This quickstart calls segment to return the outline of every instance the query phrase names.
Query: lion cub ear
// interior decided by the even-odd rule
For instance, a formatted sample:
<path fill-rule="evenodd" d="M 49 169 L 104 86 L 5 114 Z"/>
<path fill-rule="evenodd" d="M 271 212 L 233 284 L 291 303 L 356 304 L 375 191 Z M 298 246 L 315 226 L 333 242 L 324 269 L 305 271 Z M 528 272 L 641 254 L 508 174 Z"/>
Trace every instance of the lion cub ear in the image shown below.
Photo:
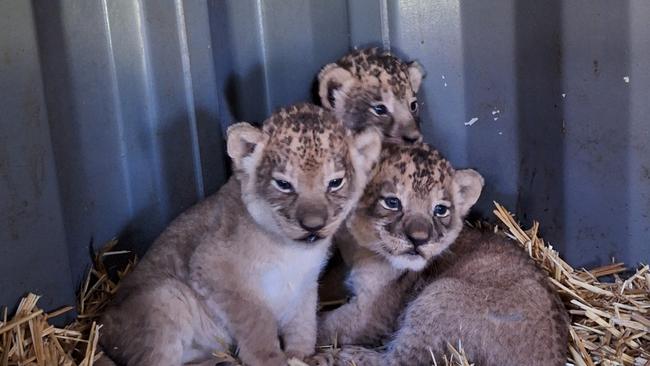
<path fill-rule="evenodd" d="M 455 200 L 454 204 L 458 211 L 462 217 L 468 213 L 470 209 L 477 201 L 484 185 L 484 179 L 479 173 L 471 169 L 467 169 L 463 170 L 459 170 L 455 171 L 453 179 L 453 192 Z"/>
<path fill-rule="evenodd" d="M 233 161 L 236 169 L 240 171 L 249 172 L 253 169 L 261 152 L 266 144 L 267 139 L 266 135 L 261 129 L 257 128 L 246 122 L 239 122 L 228 127 L 227 134 L 227 152 Z"/>
<path fill-rule="evenodd" d="M 358 175 L 364 180 L 359 183 L 365 186 L 372 170 L 380 157 L 382 144 L 382 137 L 378 130 L 370 128 L 358 133 L 350 135 L 351 141 L 351 147 L 350 152 L 353 165 Z"/>
<path fill-rule="evenodd" d="M 335 63 L 332 63 L 325 66 L 318 74 L 319 90 L 319 95 L 322 106 L 329 109 L 333 109 L 337 106 L 337 102 L 340 102 L 341 91 L 342 87 L 348 85 L 354 81 L 353 75 L 347 70 Z"/>
<path fill-rule="evenodd" d="M 414 93 L 417 93 L 426 74 L 422 66 L 416 61 L 413 61 L 408 64 L 408 70 L 409 80 L 411 84 Z"/>

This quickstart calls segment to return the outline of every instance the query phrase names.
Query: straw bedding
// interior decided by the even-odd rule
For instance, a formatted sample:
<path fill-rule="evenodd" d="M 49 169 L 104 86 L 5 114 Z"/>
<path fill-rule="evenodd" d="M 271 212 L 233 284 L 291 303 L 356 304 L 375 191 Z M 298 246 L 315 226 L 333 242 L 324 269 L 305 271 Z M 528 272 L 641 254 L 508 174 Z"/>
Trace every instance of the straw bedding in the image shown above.
<path fill-rule="evenodd" d="M 0 366 L 19 365 L 60 366 L 91 366 L 101 355 L 97 347 L 101 325 L 97 324 L 96 320 L 117 289 L 117 281 L 112 281 L 104 264 L 106 256 L 128 254 L 124 251 L 113 252 L 110 250 L 118 243 L 114 240 L 107 244 L 93 259 L 93 268 L 89 271 L 79 292 L 76 307 L 78 313 L 75 321 L 61 329 L 49 324 L 47 320 L 73 310 L 71 305 L 47 314 L 36 306 L 40 297 L 30 293 L 21 300 L 14 316 L 9 320 L 5 307 L 0 325 Z M 131 271 L 136 262 L 133 257 L 117 275 L 118 280 Z"/>
<path fill-rule="evenodd" d="M 524 230 L 504 207 L 497 203 L 494 213 L 501 223 L 490 228 L 513 239 L 549 274 L 549 280 L 561 296 L 572 318 L 566 363 L 577 366 L 608 365 L 619 365 L 650 366 L 650 268 L 646 264 L 631 272 L 621 263 L 614 263 L 589 270 L 573 268 L 561 259 L 556 251 L 538 236 L 539 224 L 535 222 L 530 229 Z M 94 264 L 79 292 L 77 306 L 78 316 L 74 322 L 61 329 L 49 324 L 48 320 L 73 309 L 70 305 L 48 314 L 37 307 L 38 296 L 31 294 L 22 299 L 15 314 L 9 318 L 6 308 L 0 314 L 0 366 L 17 365 L 39 365 L 91 366 L 102 355 L 96 346 L 101 333 L 101 326 L 96 321 L 99 314 L 117 290 L 118 280 L 131 271 L 136 262 L 134 257 L 118 274 L 116 281 L 111 279 L 104 263 L 106 257 L 112 255 L 129 255 L 128 252 L 111 251 L 116 242 L 112 240 L 94 259 Z M 442 360 L 432 359 L 431 365 L 462 366 L 472 365 L 471 361 L 466 358 L 461 345 L 449 346 L 449 355 Z M 234 359 L 229 354 L 215 354 L 215 360 Z M 476 225 L 484 228 L 488 224 L 480 223 Z M 608 281 L 601 280 L 608 275 Z"/>

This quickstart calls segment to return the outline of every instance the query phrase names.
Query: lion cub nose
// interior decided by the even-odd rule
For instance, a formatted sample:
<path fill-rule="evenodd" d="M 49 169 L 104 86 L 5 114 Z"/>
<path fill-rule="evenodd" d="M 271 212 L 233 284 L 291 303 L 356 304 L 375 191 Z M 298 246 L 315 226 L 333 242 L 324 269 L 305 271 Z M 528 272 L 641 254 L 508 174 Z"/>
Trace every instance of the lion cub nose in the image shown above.
<path fill-rule="evenodd" d="M 431 239 L 432 224 L 425 220 L 420 218 L 410 220 L 405 227 L 405 233 L 410 242 L 416 247 L 422 245 L 426 243 Z"/>
<path fill-rule="evenodd" d="M 410 134 L 406 134 L 402 136 L 403 140 L 408 144 L 412 144 L 421 141 L 422 135 L 418 132 L 417 131 L 415 132 Z"/>
<path fill-rule="evenodd" d="M 417 126 L 415 121 L 411 121 L 411 124 L 400 129 L 402 139 L 405 143 L 409 144 L 416 143 L 422 141 L 422 135 Z"/>
<path fill-rule="evenodd" d="M 297 218 L 300 225 L 303 229 L 309 232 L 316 232 L 321 229 L 326 225 L 327 219 L 327 213 L 326 208 L 322 207 L 317 207 L 313 206 L 303 207 L 298 208 L 297 214 Z"/>

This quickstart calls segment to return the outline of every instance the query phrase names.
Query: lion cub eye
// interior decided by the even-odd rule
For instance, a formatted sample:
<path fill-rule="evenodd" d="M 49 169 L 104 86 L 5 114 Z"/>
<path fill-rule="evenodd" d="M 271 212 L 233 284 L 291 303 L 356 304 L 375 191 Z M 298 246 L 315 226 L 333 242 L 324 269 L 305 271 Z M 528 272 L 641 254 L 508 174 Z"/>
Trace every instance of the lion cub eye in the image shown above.
<path fill-rule="evenodd" d="M 449 216 L 450 212 L 449 208 L 447 206 L 441 205 L 439 204 L 434 207 L 434 215 L 437 217 L 445 217 Z"/>
<path fill-rule="evenodd" d="M 417 100 L 415 100 L 410 103 L 410 108 L 411 112 L 416 112 L 418 109 L 418 104 Z"/>
<path fill-rule="evenodd" d="M 383 197 L 380 199 L 380 203 L 385 209 L 393 211 L 397 211 L 401 210 L 401 201 L 396 197 Z"/>
<path fill-rule="evenodd" d="M 328 191 L 330 192 L 334 192 L 342 188 L 345 182 L 344 178 L 336 178 L 338 179 L 333 179 L 329 181 L 328 186 Z"/>
<path fill-rule="evenodd" d="M 273 179 L 272 182 L 274 187 L 280 191 L 284 193 L 292 193 L 294 190 L 292 184 L 284 180 L 278 179 Z"/>
<path fill-rule="evenodd" d="M 386 115 L 388 112 L 388 111 L 387 107 L 383 104 L 378 104 L 371 106 L 371 110 L 375 115 L 380 116 Z"/>

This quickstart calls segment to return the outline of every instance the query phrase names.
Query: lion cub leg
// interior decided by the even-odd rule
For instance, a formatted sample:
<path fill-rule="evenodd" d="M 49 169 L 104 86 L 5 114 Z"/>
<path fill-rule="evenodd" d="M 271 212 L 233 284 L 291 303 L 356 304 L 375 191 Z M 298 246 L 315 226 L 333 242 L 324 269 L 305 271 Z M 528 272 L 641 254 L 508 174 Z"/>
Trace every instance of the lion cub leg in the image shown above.
<path fill-rule="evenodd" d="M 459 335 L 476 337 L 470 329 L 464 329 L 464 325 L 470 320 L 475 321 L 480 314 L 472 313 L 464 314 L 471 306 L 470 302 L 476 302 L 475 311 L 480 312 L 482 298 L 479 293 L 469 294 L 460 281 L 453 279 L 440 279 L 434 285 L 430 285 L 412 302 L 408 306 L 401 320 L 399 328 L 385 351 L 381 351 L 355 346 L 344 346 L 336 356 L 335 365 L 341 365 L 354 364 L 372 366 L 413 365 L 428 365 L 433 363 L 431 353 L 437 357 L 437 361 L 441 361 L 443 355 L 448 353 L 446 348 L 447 342 L 456 343 Z"/>
<path fill-rule="evenodd" d="M 314 346 L 316 342 L 317 316 L 316 317 L 317 305 L 317 288 L 315 287 L 304 296 L 298 311 L 293 318 L 288 321 L 286 325 L 282 326 L 280 332 L 283 340 L 285 353 L 288 359 L 293 357 L 301 359 L 314 353 Z"/>
<path fill-rule="evenodd" d="M 152 287 L 128 298 L 118 306 L 108 310 L 101 320 L 106 326 L 102 328 L 101 342 L 104 350 L 109 356 L 120 354 L 115 360 L 123 364 L 145 366 L 178 366 L 184 363 L 208 360 L 212 352 L 222 347 L 218 338 L 228 337 L 224 331 L 219 329 L 200 306 L 193 291 L 184 284 L 175 280 L 169 280 L 162 283 L 152 285 Z M 227 345 L 230 339 L 221 340 Z"/>
<path fill-rule="evenodd" d="M 410 280 L 406 278 L 401 281 L 396 279 L 400 274 L 375 256 L 358 261 L 352 269 L 348 279 L 352 287 L 356 289 L 356 293 L 349 302 L 334 310 L 321 314 L 318 332 L 318 345 L 343 344 L 358 344 L 368 345 L 379 344 L 394 331 L 399 313 L 403 305 L 403 298 L 401 289 L 409 286 Z"/>
<path fill-rule="evenodd" d="M 195 256 L 191 264 L 192 270 L 190 275 L 193 287 L 213 318 L 220 318 L 227 319 L 227 328 L 229 333 L 236 342 L 239 357 L 245 365 L 254 366 L 286 366 L 287 359 L 280 345 L 280 331 L 276 317 L 265 303 L 237 277 L 219 271 L 209 272 L 202 269 L 211 266 L 216 269 L 225 269 L 230 268 L 231 264 L 221 261 L 211 253 L 207 254 L 203 250 L 204 255 Z"/>

